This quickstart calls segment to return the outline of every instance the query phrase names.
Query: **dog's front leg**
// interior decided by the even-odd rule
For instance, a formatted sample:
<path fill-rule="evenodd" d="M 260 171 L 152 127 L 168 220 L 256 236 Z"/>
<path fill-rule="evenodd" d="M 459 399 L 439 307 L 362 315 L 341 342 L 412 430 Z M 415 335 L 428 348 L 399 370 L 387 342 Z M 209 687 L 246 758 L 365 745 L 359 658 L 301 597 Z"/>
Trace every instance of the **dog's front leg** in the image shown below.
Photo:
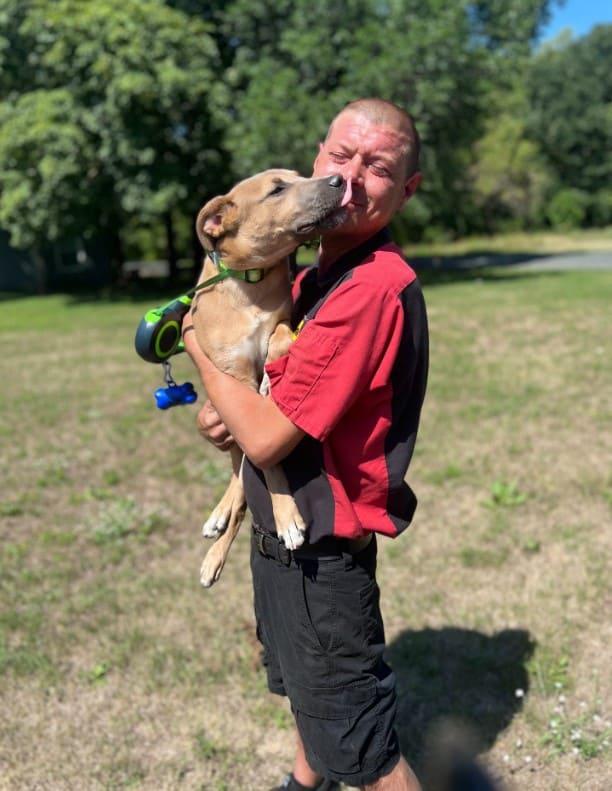
<path fill-rule="evenodd" d="M 205 537 L 217 539 L 207 553 L 201 567 L 200 576 L 200 582 L 205 587 L 210 587 L 219 577 L 232 543 L 237 534 L 243 520 L 246 509 L 246 503 L 242 481 L 241 470 L 243 454 L 236 444 L 230 450 L 232 461 L 232 477 L 224 495 L 205 523 L 202 532 Z"/>

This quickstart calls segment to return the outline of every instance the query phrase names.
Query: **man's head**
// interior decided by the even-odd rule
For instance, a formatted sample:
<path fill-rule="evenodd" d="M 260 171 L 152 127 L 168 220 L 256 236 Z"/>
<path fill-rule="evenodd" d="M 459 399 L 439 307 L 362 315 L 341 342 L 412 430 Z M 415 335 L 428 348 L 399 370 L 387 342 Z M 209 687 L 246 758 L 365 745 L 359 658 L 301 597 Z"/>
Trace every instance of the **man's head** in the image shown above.
<path fill-rule="evenodd" d="M 334 118 L 314 164 L 314 175 L 318 177 L 339 173 L 346 179 L 350 198 L 346 205 L 347 219 L 341 226 L 325 235 L 325 239 L 332 237 L 350 236 L 357 243 L 385 227 L 417 189 L 422 177 L 418 169 L 419 149 L 419 136 L 410 117 L 396 105 L 378 98 L 367 98 L 350 103 Z"/>

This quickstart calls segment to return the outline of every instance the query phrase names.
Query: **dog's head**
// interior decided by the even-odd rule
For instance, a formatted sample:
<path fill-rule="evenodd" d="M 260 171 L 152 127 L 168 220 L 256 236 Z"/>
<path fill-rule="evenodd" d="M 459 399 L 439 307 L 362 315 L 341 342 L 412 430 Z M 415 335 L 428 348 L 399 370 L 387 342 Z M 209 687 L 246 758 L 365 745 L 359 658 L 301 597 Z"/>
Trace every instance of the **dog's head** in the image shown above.
<path fill-rule="evenodd" d="M 237 184 L 228 194 L 211 199 L 200 211 L 196 223 L 197 234 L 204 248 L 209 251 L 216 251 L 227 266 L 238 269 L 270 267 L 294 250 L 300 243 L 317 237 L 323 229 L 337 226 L 344 218 L 344 210 L 340 206 L 345 190 L 345 181 L 339 174 L 316 179 L 303 178 L 294 171 L 275 169 L 262 172 Z"/>

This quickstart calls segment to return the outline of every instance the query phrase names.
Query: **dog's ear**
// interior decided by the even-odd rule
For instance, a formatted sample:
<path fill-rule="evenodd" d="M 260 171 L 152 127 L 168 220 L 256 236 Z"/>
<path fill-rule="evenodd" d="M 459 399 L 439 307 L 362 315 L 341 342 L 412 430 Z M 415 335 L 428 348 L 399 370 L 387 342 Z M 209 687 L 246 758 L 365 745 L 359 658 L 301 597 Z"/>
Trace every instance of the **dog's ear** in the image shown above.
<path fill-rule="evenodd" d="M 196 229 L 198 237 L 205 250 L 214 250 L 214 241 L 229 232 L 237 223 L 237 206 L 226 196 L 218 196 L 207 203 L 201 210 L 196 221 Z"/>

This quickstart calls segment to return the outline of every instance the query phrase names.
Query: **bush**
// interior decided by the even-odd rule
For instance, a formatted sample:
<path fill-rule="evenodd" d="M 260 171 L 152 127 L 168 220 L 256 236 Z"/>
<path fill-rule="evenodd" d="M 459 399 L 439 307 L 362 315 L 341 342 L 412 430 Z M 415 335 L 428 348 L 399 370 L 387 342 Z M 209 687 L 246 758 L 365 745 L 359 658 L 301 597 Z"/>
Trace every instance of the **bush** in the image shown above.
<path fill-rule="evenodd" d="M 604 227 L 612 224 L 612 190 L 608 189 L 603 189 L 594 194 L 590 202 L 589 211 L 589 219 L 592 225 L 599 227 Z"/>
<path fill-rule="evenodd" d="M 559 229 L 572 229 L 580 227 L 584 222 L 586 217 L 589 200 L 587 194 L 577 189 L 568 188 L 570 189 L 563 189 L 556 193 L 549 202 L 546 211 L 546 217 L 553 227 Z"/>
<path fill-rule="evenodd" d="M 395 217 L 392 224 L 393 238 L 400 246 L 411 242 L 420 241 L 424 232 L 431 220 L 432 213 L 427 203 L 419 194 L 410 199 L 407 205 L 399 215 Z"/>

